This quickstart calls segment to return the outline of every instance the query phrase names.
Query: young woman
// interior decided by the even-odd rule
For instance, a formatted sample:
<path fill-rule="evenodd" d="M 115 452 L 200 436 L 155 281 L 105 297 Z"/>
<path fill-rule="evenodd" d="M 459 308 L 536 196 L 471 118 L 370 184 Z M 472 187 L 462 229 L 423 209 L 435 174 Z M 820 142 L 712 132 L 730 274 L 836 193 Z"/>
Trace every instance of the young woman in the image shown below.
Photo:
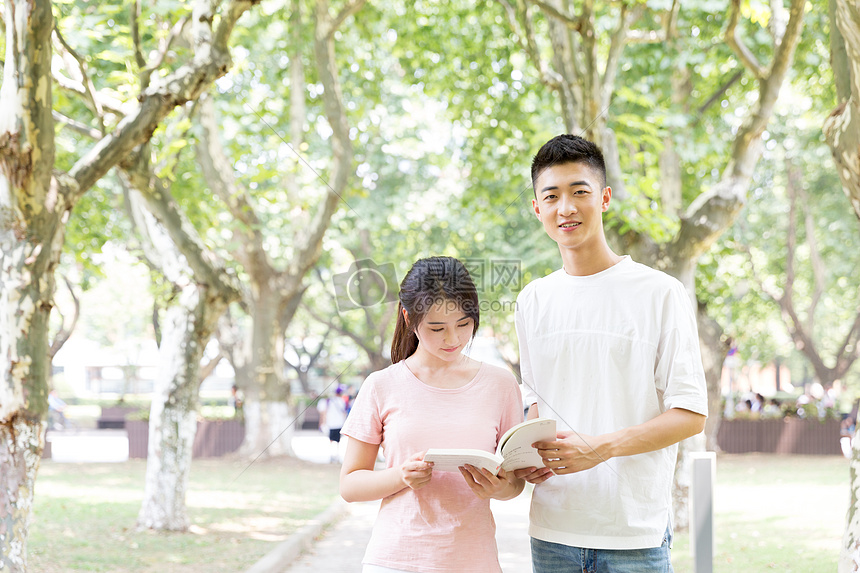
<path fill-rule="evenodd" d="M 392 365 L 367 377 L 341 433 L 349 437 L 339 488 L 345 501 L 383 500 L 363 562 L 364 573 L 401 572 L 499 572 L 494 523 L 488 499 L 510 499 L 522 492 L 524 481 L 502 471 L 496 476 L 468 465 L 458 473 L 433 471 L 432 464 L 421 461 L 428 448 L 469 448 L 495 451 L 500 436 L 523 419 L 521 395 L 514 377 L 505 370 L 473 360 L 461 353 L 479 327 L 479 306 L 476 288 L 463 263 L 451 257 L 434 257 L 417 261 L 401 283 L 397 321 L 392 346 Z M 374 469 L 380 445 L 386 458 L 386 469 Z"/>

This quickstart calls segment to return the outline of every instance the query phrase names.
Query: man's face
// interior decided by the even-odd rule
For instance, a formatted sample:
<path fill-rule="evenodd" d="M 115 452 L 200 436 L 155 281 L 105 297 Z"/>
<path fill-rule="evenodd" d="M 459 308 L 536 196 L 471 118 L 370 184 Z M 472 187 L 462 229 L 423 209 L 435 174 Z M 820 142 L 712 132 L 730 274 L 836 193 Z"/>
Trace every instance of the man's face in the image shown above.
<path fill-rule="evenodd" d="M 602 213 L 608 209 L 612 189 L 603 185 L 602 177 L 586 163 L 565 163 L 548 168 L 539 175 L 535 183 L 536 198 L 532 201 L 536 217 L 541 221 L 546 232 L 562 249 L 588 249 L 603 240 Z"/>

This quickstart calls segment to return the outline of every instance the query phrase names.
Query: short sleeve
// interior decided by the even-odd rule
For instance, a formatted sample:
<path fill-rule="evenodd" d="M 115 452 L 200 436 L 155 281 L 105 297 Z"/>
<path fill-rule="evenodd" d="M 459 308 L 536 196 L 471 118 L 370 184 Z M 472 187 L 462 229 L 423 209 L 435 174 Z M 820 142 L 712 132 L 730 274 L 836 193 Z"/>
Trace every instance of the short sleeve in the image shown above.
<path fill-rule="evenodd" d="M 383 437 L 383 428 L 377 396 L 375 379 L 372 374 L 365 381 L 358 393 L 344 425 L 340 433 L 358 440 L 375 445 L 381 444 Z"/>
<path fill-rule="evenodd" d="M 505 380 L 508 391 L 507 392 L 502 411 L 502 416 L 499 426 L 499 434 L 496 439 L 496 445 L 507 430 L 523 421 L 523 402 L 521 390 L 514 376 L 506 372 L 505 375 Z"/>
<path fill-rule="evenodd" d="M 692 304 L 686 290 L 680 282 L 675 281 L 667 296 L 662 318 L 661 331 L 655 368 L 655 380 L 657 391 L 661 393 L 665 409 L 680 408 L 708 416 L 707 389 L 701 357 L 696 320 L 693 313 Z"/>

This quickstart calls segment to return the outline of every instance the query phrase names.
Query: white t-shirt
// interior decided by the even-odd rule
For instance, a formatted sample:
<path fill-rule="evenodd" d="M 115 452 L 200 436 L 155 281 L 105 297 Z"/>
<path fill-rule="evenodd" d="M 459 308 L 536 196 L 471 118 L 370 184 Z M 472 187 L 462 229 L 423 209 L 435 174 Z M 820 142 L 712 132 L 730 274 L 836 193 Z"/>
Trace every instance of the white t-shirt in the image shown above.
<path fill-rule="evenodd" d="M 347 437 L 382 446 L 388 468 L 399 466 L 414 454 L 430 448 L 470 448 L 495 452 L 499 438 L 511 427 L 523 420 L 520 390 L 513 375 L 498 367 L 482 364 L 476 376 L 465 386 L 454 389 L 440 389 L 423 384 L 402 361 L 369 376 L 362 386 L 342 431 Z M 363 563 L 412 572 L 460 573 L 467 571 L 486 573 L 500 572 L 494 522 L 488 500 L 477 498 L 459 472 L 434 472 L 429 484 L 417 490 L 407 488 L 383 499 Z"/>
<path fill-rule="evenodd" d="M 696 325 L 690 298 L 682 284 L 674 278 L 624 257 L 620 262 L 606 270 L 590 276 L 570 276 L 561 269 L 524 287 L 517 300 L 516 319 L 525 405 L 537 403 L 540 416 L 556 419 L 559 431 L 572 429 L 584 435 L 599 435 L 646 422 L 671 408 L 680 408 L 707 415 L 707 396 Z M 589 470 L 573 474 L 553 476 L 535 488 L 530 515 L 530 535 L 541 540 L 577 547 L 601 549 L 633 549 L 659 546 L 671 517 L 671 490 L 678 445 L 648 453 L 614 458 Z"/>
<path fill-rule="evenodd" d="M 325 413 L 325 426 L 329 429 L 341 429 L 347 418 L 346 404 L 343 396 L 335 395 L 327 398 L 323 401 L 319 401 L 318 410 Z"/>

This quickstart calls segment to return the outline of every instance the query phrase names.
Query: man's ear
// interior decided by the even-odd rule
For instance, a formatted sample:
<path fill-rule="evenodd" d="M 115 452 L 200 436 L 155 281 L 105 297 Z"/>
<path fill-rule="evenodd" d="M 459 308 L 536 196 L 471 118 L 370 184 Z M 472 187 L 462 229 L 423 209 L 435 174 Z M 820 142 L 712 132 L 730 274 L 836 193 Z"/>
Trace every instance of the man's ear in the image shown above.
<path fill-rule="evenodd" d="M 539 207 L 537 202 L 536 199 L 533 199 L 532 202 L 534 212 L 538 220 L 541 221 L 541 216 Z"/>
<path fill-rule="evenodd" d="M 602 191 L 602 201 L 601 203 L 602 211 L 605 212 L 608 210 L 611 198 L 612 191 L 610 186 L 606 186 Z"/>

